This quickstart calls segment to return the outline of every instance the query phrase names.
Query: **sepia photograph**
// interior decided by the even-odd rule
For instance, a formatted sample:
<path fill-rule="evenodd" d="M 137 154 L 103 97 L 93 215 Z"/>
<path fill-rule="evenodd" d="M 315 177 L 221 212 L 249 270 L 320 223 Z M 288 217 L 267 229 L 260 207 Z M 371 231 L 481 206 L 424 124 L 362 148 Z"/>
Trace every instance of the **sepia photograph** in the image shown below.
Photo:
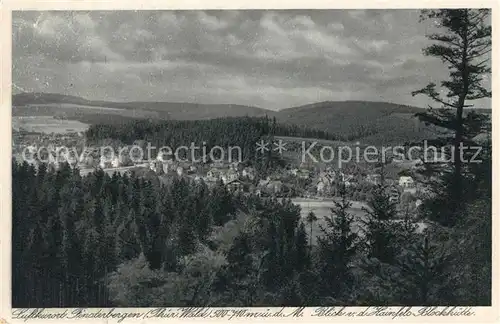
<path fill-rule="evenodd" d="M 442 306 L 458 307 L 492 306 L 492 8 L 413 9 L 167 10 L 12 10 L 12 95 L 11 99 L 12 165 L 12 293 L 12 308 L 227 307 Z"/>

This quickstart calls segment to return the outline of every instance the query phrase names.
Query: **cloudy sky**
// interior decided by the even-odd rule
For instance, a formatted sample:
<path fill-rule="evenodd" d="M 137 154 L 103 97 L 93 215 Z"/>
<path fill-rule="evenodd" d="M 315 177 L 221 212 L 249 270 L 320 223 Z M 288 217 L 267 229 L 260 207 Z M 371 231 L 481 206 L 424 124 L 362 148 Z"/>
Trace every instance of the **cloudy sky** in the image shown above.
<path fill-rule="evenodd" d="M 411 91 L 424 87 L 430 81 L 438 82 L 448 75 L 446 68 L 438 59 L 423 56 L 421 49 L 429 43 L 425 36 L 435 28 L 432 22 L 419 22 L 419 12 L 414 10 L 289 10 L 285 11 L 191 11 L 13 12 L 13 93 L 38 91 L 76 95 L 91 99 L 119 101 L 166 101 L 208 103 L 230 103 L 258 106 L 263 108 L 278 109 L 326 100 L 361 100 L 384 101 L 427 107 L 428 102 L 424 97 L 411 97 Z M 475 106 L 490 106 L 489 101 L 480 101 Z"/>

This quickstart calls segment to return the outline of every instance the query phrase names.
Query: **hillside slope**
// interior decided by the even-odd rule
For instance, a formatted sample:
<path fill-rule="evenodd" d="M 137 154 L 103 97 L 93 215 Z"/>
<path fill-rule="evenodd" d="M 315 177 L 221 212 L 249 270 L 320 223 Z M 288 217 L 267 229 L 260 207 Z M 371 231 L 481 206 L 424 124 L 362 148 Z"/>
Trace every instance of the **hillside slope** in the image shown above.
<path fill-rule="evenodd" d="M 188 120 L 207 119 L 223 117 L 254 116 L 263 116 L 270 111 L 261 108 L 249 106 L 229 104 L 201 104 L 170 102 L 121 102 L 95 101 L 73 96 L 49 93 L 20 93 L 12 97 L 13 114 L 23 115 L 29 112 L 27 109 L 35 107 L 42 111 L 48 111 L 52 113 L 56 110 L 62 112 L 70 112 L 74 105 L 81 107 L 84 106 L 92 107 L 109 108 L 142 112 L 137 114 L 137 118 L 154 117 L 162 119 L 177 119 Z M 106 110 L 102 109 L 97 113 L 102 114 L 113 114 L 117 115 L 116 111 Z M 87 114 L 95 114 L 96 111 L 89 110 Z M 154 114 L 148 113 L 144 113 L 144 111 L 155 112 Z M 128 117 L 128 113 L 124 114 Z"/>
<path fill-rule="evenodd" d="M 419 122 L 415 117 L 415 113 L 424 111 L 420 108 L 384 102 L 352 101 L 329 101 L 274 111 L 248 106 L 224 104 L 204 104 L 161 102 L 119 102 L 93 101 L 73 96 L 45 93 L 22 93 L 13 96 L 13 116 L 55 116 L 70 120 L 77 120 L 86 124 L 107 123 L 120 123 L 139 118 L 147 118 L 157 120 L 167 119 L 178 120 L 199 120 L 226 117 L 235 117 L 248 116 L 255 117 L 264 116 L 275 117 L 280 124 L 301 126 L 305 128 L 325 131 L 332 135 L 336 140 L 353 142 L 358 141 L 364 144 L 384 145 L 393 145 L 433 138 L 439 135 L 442 131 Z"/>
<path fill-rule="evenodd" d="M 312 127 L 327 131 L 337 136 L 339 140 L 354 141 L 377 144 L 391 144 L 424 139 L 436 136 L 435 130 L 422 124 L 414 116 L 416 112 L 423 112 L 422 108 L 407 106 L 384 102 L 353 101 L 331 102 L 333 101 L 324 102 L 281 110 L 276 115 L 279 121 L 288 124 Z"/>

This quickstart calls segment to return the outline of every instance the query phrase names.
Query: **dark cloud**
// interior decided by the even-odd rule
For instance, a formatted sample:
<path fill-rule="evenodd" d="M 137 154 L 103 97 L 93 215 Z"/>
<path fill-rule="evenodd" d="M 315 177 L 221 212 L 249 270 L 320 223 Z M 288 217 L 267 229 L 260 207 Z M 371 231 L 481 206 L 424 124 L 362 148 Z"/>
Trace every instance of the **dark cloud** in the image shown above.
<path fill-rule="evenodd" d="M 160 100 L 250 104 L 273 108 L 279 108 L 323 100 L 381 100 L 425 106 L 425 100 L 411 97 L 411 91 L 424 86 L 429 81 L 439 81 L 448 72 L 439 60 L 424 57 L 420 50 L 429 43 L 425 36 L 432 26 L 428 23 L 419 23 L 417 10 L 291 10 L 275 11 L 253 10 L 244 11 L 226 10 L 202 11 L 116 11 L 40 12 L 26 11 L 13 13 L 13 75 L 14 91 L 49 91 L 83 96 L 92 99 L 123 100 Z"/>

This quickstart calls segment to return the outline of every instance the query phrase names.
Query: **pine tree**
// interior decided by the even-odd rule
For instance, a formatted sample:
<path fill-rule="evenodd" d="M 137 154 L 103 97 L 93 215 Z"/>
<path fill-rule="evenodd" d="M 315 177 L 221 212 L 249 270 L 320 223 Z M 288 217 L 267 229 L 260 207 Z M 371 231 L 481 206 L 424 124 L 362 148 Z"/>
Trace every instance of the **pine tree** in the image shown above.
<path fill-rule="evenodd" d="M 298 226 L 295 238 L 295 245 L 294 249 L 295 257 L 295 265 L 294 267 L 296 271 L 301 272 L 309 268 L 311 264 L 310 255 L 310 250 L 308 250 L 308 241 L 304 223 L 300 221 L 300 225 Z"/>
<path fill-rule="evenodd" d="M 63 303 L 60 307 L 73 305 L 74 296 L 70 292 L 71 287 L 75 288 L 76 278 L 82 275 L 82 270 L 81 265 L 82 253 L 80 244 L 75 227 L 75 221 L 77 218 L 78 207 L 77 206 L 77 200 L 73 199 L 71 202 L 70 200 L 67 212 L 60 211 L 60 215 L 63 229 L 62 231 L 61 254 L 61 258 L 63 266 L 63 285 L 65 289 L 65 293 L 62 299 Z"/>
<path fill-rule="evenodd" d="M 323 284 L 323 288 L 322 295 L 338 299 L 345 298 L 349 295 L 353 284 L 353 279 L 351 269 L 351 263 L 356 254 L 357 248 L 358 235 L 352 231 L 355 220 L 353 215 L 349 213 L 351 204 L 347 198 L 345 186 L 341 186 L 340 191 L 341 201 L 334 201 L 335 206 L 331 210 L 331 215 L 323 217 L 327 226 L 320 226 L 323 236 L 318 237 L 319 251 L 320 274 Z"/>
<path fill-rule="evenodd" d="M 183 256 L 191 254 L 195 252 L 197 247 L 198 241 L 195 230 L 191 221 L 186 219 L 180 226 L 178 237 L 178 246 L 180 254 Z"/>
<path fill-rule="evenodd" d="M 431 83 L 423 89 L 413 92 L 413 95 L 424 94 L 440 105 L 441 109 L 434 109 L 430 108 L 428 112 L 416 114 L 420 119 L 428 123 L 447 129 L 453 133 L 453 137 L 447 142 L 452 144 L 453 175 L 450 184 L 443 193 L 449 192 L 450 201 L 446 204 L 448 211 L 442 209 L 440 213 L 446 213 L 446 218 L 441 220 L 443 225 L 454 225 L 459 211 L 463 203 L 464 188 L 463 181 L 463 163 L 461 155 L 461 145 L 465 145 L 482 130 L 480 126 L 484 121 L 484 117 L 474 113 L 464 116 L 464 108 L 471 106 L 468 102 L 482 98 L 491 97 L 491 92 L 486 89 L 483 84 L 484 75 L 491 73 L 489 65 L 491 46 L 491 27 L 488 22 L 491 16 L 490 9 L 440 9 L 436 10 L 423 10 L 421 19 L 434 19 L 444 32 L 428 35 L 429 39 L 439 42 L 424 49 L 424 54 L 439 58 L 448 65 L 450 79 L 441 82 L 441 86 L 447 90 L 446 97 L 442 97 L 435 83 Z"/>
<path fill-rule="evenodd" d="M 462 214 L 461 221 L 455 226 L 452 236 L 453 248 L 453 266 L 449 273 L 460 273 L 460 289 L 455 289 L 461 304 L 484 306 L 491 305 L 492 301 L 492 235 L 492 202 L 491 197 L 483 193 L 482 197 L 476 199 L 472 202 L 468 203 Z M 486 181 L 491 181 L 491 177 L 489 177 Z"/>
<path fill-rule="evenodd" d="M 120 257 L 121 260 L 130 260 L 138 256 L 142 249 L 138 235 L 138 227 L 136 223 L 136 214 L 134 210 L 135 209 L 131 209 L 126 219 L 118 226 L 116 239 L 117 237 L 116 245 L 117 253 Z"/>
<path fill-rule="evenodd" d="M 388 263 L 392 263 L 397 255 L 400 248 L 398 245 L 399 240 L 398 235 L 393 222 L 397 215 L 396 203 L 390 201 L 387 191 L 385 186 L 379 185 L 375 190 L 371 198 L 368 202 L 368 208 L 364 208 L 367 219 L 361 221 L 365 228 L 363 230 L 365 236 L 364 240 L 368 251 L 368 257 L 377 259 L 382 262 Z"/>
<path fill-rule="evenodd" d="M 227 295 L 222 298 L 232 305 L 248 305 L 246 302 L 247 298 L 250 298 L 249 293 L 253 284 L 251 278 L 254 278 L 256 270 L 252 253 L 251 244 L 249 235 L 242 231 L 235 239 L 231 247 L 228 252 L 226 257 L 228 264 L 221 269 L 214 283 L 214 290 L 220 294 Z"/>
<path fill-rule="evenodd" d="M 209 192 L 207 186 L 203 183 L 198 184 L 193 184 L 195 190 L 193 192 L 193 213 L 196 231 L 197 231 L 197 234 L 201 241 L 205 241 L 210 233 L 212 229 L 213 223 L 212 215 L 207 207 L 209 199 Z"/>
<path fill-rule="evenodd" d="M 234 207 L 231 196 L 222 182 L 221 180 L 212 190 L 209 200 L 208 207 L 209 216 L 213 221 L 215 225 L 220 226 L 224 224 L 232 218 L 234 214 Z"/>
<path fill-rule="evenodd" d="M 295 249 L 297 229 L 300 221 L 300 209 L 289 200 L 283 200 L 281 203 L 276 200 L 268 201 L 268 205 L 262 215 L 266 219 L 266 224 L 262 232 L 266 255 L 263 265 L 264 281 L 270 287 L 279 287 L 289 279 L 293 275 L 293 271 L 297 266 L 294 261 L 294 249 Z"/>
<path fill-rule="evenodd" d="M 312 250 L 313 230 L 313 225 L 318 219 L 314 213 L 313 211 L 310 211 L 306 219 L 307 223 L 310 225 L 309 244 L 309 248 L 311 252 Z"/>
<path fill-rule="evenodd" d="M 439 304 L 453 304 L 453 294 L 455 290 L 454 280 L 458 280 L 458 273 L 451 273 L 449 269 L 453 263 L 452 255 L 449 248 L 442 242 L 432 242 L 428 235 L 422 238 L 424 239 L 418 241 L 405 250 L 405 254 L 396 262 L 397 266 L 400 270 L 400 277 L 396 284 L 400 290 L 399 301 L 406 305 L 416 305 L 423 306 Z"/>

